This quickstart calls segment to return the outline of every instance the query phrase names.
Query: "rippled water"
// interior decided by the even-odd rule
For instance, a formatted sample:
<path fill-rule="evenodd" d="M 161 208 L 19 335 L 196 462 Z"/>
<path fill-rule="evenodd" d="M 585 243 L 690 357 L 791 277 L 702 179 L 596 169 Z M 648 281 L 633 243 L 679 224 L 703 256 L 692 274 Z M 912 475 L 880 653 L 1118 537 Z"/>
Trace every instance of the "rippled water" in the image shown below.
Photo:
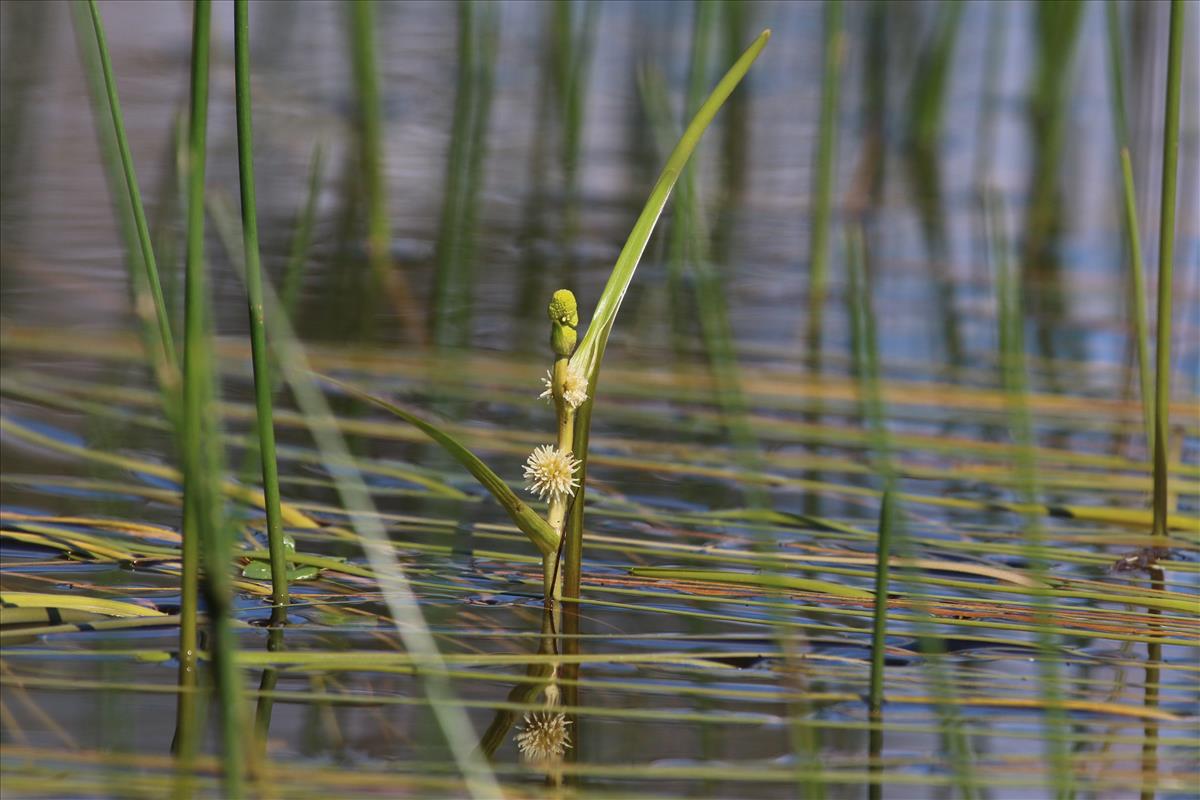
<path fill-rule="evenodd" d="M 963 11 L 946 88 L 944 133 L 925 162 L 905 146 L 913 78 L 939 23 L 938 4 L 846 4 L 846 58 L 838 125 L 831 277 L 818 374 L 805 339 L 814 176 L 822 66 L 820 3 L 722 5 L 707 84 L 763 26 L 775 30 L 770 46 L 699 149 L 699 195 L 753 441 L 749 461 L 712 387 L 702 276 L 670 277 L 670 216 L 650 246 L 617 324 L 596 406 L 573 764 L 586 790 L 712 796 L 793 796 L 816 763 L 831 797 L 863 797 L 870 602 L 638 574 L 642 566 L 773 572 L 870 588 L 879 500 L 851 358 L 843 234 L 860 223 L 866 236 L 889 426 L 896 437 L 908 531 L 925 576 L 938 604 L 938 633 L 988 798 L 1040 796 L 1045 744 L 1030 596 L 970 567 L 1028 571 L 1022 516 L 985 506 L 1019 499 L 998 372 L 994 279 L 979 195 L 993 186 L 1024 279 L 1042 501 L 1062 507 L 1146 509 L 1149 489 L 1129 355 L 1125 266 L 1103 8 L 1088 7 L 1070 69 L 1053 225 L 1034 243 L 1028 201 L 1047 165 L 1029 111 L 1038 62 L 1032 6 L 971 3 Z M 392 257 L 412 292 L 408 305 L 390 305 L 369 284 L 347 26 L 339 3 L 253 5 L 256 159 L 265 266 L 281 282 L 315 144 L 324 152 L 315 229 L 295 319 L 317 366 L 460 425 L 455 431 L 515 485 L 525 453 L 553 430 L 552 413 L 535 399 L 546 363 L 544 300 L 564 284 L 590 309 L 661 164 L 653 87 L 668 87 L 671 119 L 680 117 L 692 38 L 691 6 L 681 3 L 574 4 L 576 22 L 593 12 L 577 182 L 570 187 L 547 4 L 494 5 L 498 44 L 473 216 L 449 217 L 456 97 L 483 84 L 457 81 L 457 6 L 449 3 L 380 4 L 376 18 Z M 174 450 L 132 332 L 121 241 L 114 223 L 66 5 L 7 2 L 0 7 L 3 116 L 0 246 L 5 419 L 59 442 L 170 465 Z M 1199 767 L 1196 615 L 1176 608 L 1158 619 L 1111 593 L 1146 581 L 1107 568 L 1142 540 L 1127 527 L 1060 516 L 1045 519 L 1050 575 L 1076 595 L 1055 599 L 1062 691 L 1070 701 L 1070 747 L 1085 796 L 1121 798 L 1138 791 L 1146 741 L 1159 737 L 1161 797 L 1185 796 Z M 526 669 L 476 657 L 538 652 L 541 564 L 469 476 L 412 430 L 346 401 L 336 408 L 440 647 L 462 661 L 454 686 L 482 734 Z M 174 725 L 175 627 L 6 640 L 3 742 L 13 791 L 76 795 L 155 796 Z M 147 552 L 134 559 L 57 550 L 28 536 L 94 535 L 125 548 L 178 547 L 177 484 L 132 466 L 101 465 L 7 429 L 2 455 L 5 531 L 4 591 L 77 592 L 178 607 L 176 559 Z M 281 671 L 268 751 L 285 796 L 462 792 L 421 780 L 454 771 L 415 679 L 395 668 Z M 181 293 L 171 128 L 186 103 L 190 17 L 184 4 L 102 3 L 140 182 L 161 241 L 176 245 L 161 264 L 170 296 Z M 238 213 L 230 5 L 216 5 L 210 121 L 208 245 L 223 352 L 231 469 L 240 469 L 252 417 L 243 289 L 218 230 L 222 208 Z M 955 796 L 929 658 L 918 645 L 923 611 L 898 595 L 889 638 L 885 798 Z M 1191 521 L 1200 507 L 1197 393 L 1200 382 L 1200 190 L 1195 103 L 1185 104 L 1174 346 L 1179 509 Z M 287 651 L 396 651 L 399 646 L 373 582 L 335 571 L 296 588 Z M 1127 7 L 1130 110 L 1147 264 L 1154 264 L 1166 13 L 1148 4 Z M 299 552 L 364 562 L 326 471 L 285 395 L 278 423 L 285 494 L 326 526 L 295 533 Z M 1183 527 L 1165 575 L 1173 598 L 1195 598 L 1198 577 L 1195 533 Z M 532 794 L 541 787 L 507 735 L 496 756 L 504 781 Z M 84 757 L 96 751 L 136 754 L 143 785 Z M 261 626 L 269 615 L 261 598 L 242 587 L 238 617 Z M 466 248 L 450 286 L 438 285 L 439 250 Z M 57 747 L 70 773 L 95 778 L 83 788 L 50 781 Z M 142 538 L 96 525 L 96 517 L 163 527 Z M 1164 625 L 1161 663 L 1148 663 L 1143 631 Z M 266 631 L 248 626 L 238 636 L 247 653 L 265 650 Z M 811 731 L 816 762 L 797 761 L 796 731 Z M 245 510 L 247 545 L 262 546 L 261 519 Z M 339 765 L 342 784 L 314 771 Z M 762 497 L 778 515 L 755 516 Z M 1198 14 L 1186 33 L 1194 53 Z"/>

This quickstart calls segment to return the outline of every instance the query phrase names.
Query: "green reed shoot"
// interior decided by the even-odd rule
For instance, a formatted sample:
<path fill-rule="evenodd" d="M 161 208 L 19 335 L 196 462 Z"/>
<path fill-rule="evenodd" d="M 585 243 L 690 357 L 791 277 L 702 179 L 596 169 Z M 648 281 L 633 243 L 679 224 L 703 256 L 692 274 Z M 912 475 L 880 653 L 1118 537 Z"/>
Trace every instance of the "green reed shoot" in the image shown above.
<path fill-rule="evenodd" d="M 814 367 L 820 363 L 820 353 L 828 279 L 830 228 L 836 172 L 836 146 L 842 61 L 845 50 L 841 0 L 826 0 L 824 7 L 824 66 L 815 168 L 813 207 L 810 223 L 810 243 L 809 254 L 810 270 L 807 344 L 810 362 Z"/>
<path fill-rule="evenodd" d="M 128 281 L 130 306 L 137 324 L 138 333 L 146 359 L 162 395 L 162 404 L 171 418 L 169 407 L 175 403 L 167 394 L 168 383 L 178 383 L 166 380 L 169 372 L 156 319 L 156 308 L 142 261 L 137 228 L 122 167 L 120 151 L 112 125 L 110 110 L 90 13 L 86 2 L 77 0 L 70 5 L 76 42 L 87 84 L 95 131 L 109 195 L 125 255 L 124 259 Z"/>
<path fill-rule="evenodd" d="M 210 619 L 213 664 L 220 708 L 223 785 L 227 797 L 240 797 L 242 789 L 242 753 L 240 745 L 242 717 L 241 689 L 232 624 L 231 580 L 229 575 L 230 531 L 225 519 L 221 491 L 222 458 L 214 394 L 214 367 L 211 346 L 211 318 L 204 260 L 204 209 L 211 4 L 208 0 L 199 0 L 194 4 L 187 176 L 187 250 L 185 284 L 184 394 L 182 447 L 185 507 L 193 526 L 184 530 L 184 572 L 199 566 L 186 564 L 188 541 L 203 551 L 204 570 L 201 583 Z M 185 617 L 197 610 L 184 608 Z"/>
<path fill-rule="evenodd" d="M 294 319 L 299 301 L 304 269 L 312 239 L 321 182 L 323 161 L 323 149 L 320 143 L 314 145 L 309 167 L 306 200 L 297 220 L 288 259 L 280 292 L 283 311 L 289 319 Z"/>
<path fill-rule="evenodd" d="M 881 516 L 881 538 L 887 521 L 886 556 L 882 539 L 877 544 L 876 583 L 881 580 L 879 563 L 893 552 L 911 558 L 911 546 L 901 516 L 900 502 L 906 496 L 896 488 L 897 476 L 892 459 L 891 435 L 886 426 L 887 417 L 880 376 L 880 365 L 865 238 L 860 225 L 846 232 L 846 264 L 852 353 L 855 372 L 859 378 L 860 404 L 869 431 L 867 440 L 883 482 L 882 498 L 888 505 L 886 516 Z M 941 641 L 923 615 L 919 616 L 915 625 L 919 647 L 925 659 L 925 667 L 951 768 L 960 797 L 972 798 L 977 795 L 978 782 L 975 774 L 970 741 L 963 732 L 962 720 L 954 704 L 954 685 L 946 672 Z M 886 630 L 873 629 L 873 659 L 886 648 Z M 883 598 L 876 594 L 876 614 L 882 613 L 886 624 L 886 590 L 882 590 Z M 928 603 L 921 595 L 915 595 L 915 606 L 920 612 Z M 871 679 L 882 681 L 882 662 L 877 670 L 873 669 Z M 915 576 L 909 580 L 919 585 L 922 578 Z M 872 703 L 868 694 L 868 711 Z"/>
<path fill-rule="evenodd" d="M 178 378 L 178 363 L 149 229 L 122 115 L 118 92 L 107 47 L 101 16 L 95 0 L 87 0 L 96 40 L 97 52 L 113 126 L 113 133 L 119 154 L 130 206 L 137 234 L 142 264 L 145 270 L 147 283 L 153 300 L 162 359 L 167 369 L 159 379 L 166 379 L 169 388 L 168 397 L 174 393 Z"/>
<path fill-rule="evenodd" d="M 1154 450 L 1154 409 L 1152 376 L 1150 363 L 1145 274 L 1130 150 L 1130 139 L 1126 115 L 1120 23 L 1115 0 L 1108 0 L 1106 11 L 1109 46 L 1111 98 L 1122 180 L 1127 241 L 1130 254 L 1130 305 L 1144 426 L 1146 434 L 1146 452 L 1152 458 Z"/>
<path fill-rule="evenodd" d="M 876 568 L 873 586 L 874 598 L 868 704 L 868 719 L 872 725 L 869 731 L 868 754 L 872 773 L 882 773 L 881 759 L 884 739 L 883 718 L 884 682 L 887 641 L 887 614 L 892 532 L 894 527 L 893 492 L 886 489 L 882 499 L 878 529 L 878 541 L 876 549 Z M 874 778 L 868 785 L 869 800 L 877 800 L 882 797 L 882 782 Z"/>
<path fill-rule="evenodd" d="M 372 0 L 353 0 L 349 10 L 351 25 L 353 68 L 358 104 L 361 157 L 367 209 L 367 242 L 369 259 L 373 270 L 389 269 L 389 251 L 391 237 L 383 162 L 382 112 L 377 74 L 377 60 L 375 52 L 375 7 Z"/>
<path fill-rule="evenodd" d="M 436 260 L 430 328 L 432 341 L 439 347 L 464 349 L 470 341 L 472 296 L 474 286 L 475 240 L 478 197 L 483 181 L 482 170 L 486 153 L 486 142 L 494 84 L 494 66 L 499 40 L 499 15 L 496 6 L 469 1 L 458 4 L 457 80 L 453 124 L 446 166 L 445 187 L 436 248 Z"/>
<path fill-rule="evenodd" d="M 868 717 L 871 724 L 868 750 L 873 774 L 881 771 L 880 759 L 883 745 L 883 707 L 889 581 L 893 534 L 896 524 L 895 500 L 896 478 L 880 383 L 876 333 L 869 282 L 865 269 L 865 248 L 861 228 L 855 227 L 847 237 L 847 257 L 846 261 L 851 312 L 851 339 L 855 371 L 859 378 L 860 401 L 868 428 L 871 451 L 883 484 L 876 551 L 871 669 L 869 678 Z M 871 800 L 881 797 L 882 783 L 874 778 L 867 787 Z"/>
<path fill-rule="evenodd" d="M 376 287 L 386 295 L 410 335 L 419 341 L 424 338 L 418 310 L 412 303 L 408 285 L 402 273 L 393 264 L 391 253 L 391 228 L 389 218 L 384 160 L 383 114 L 378 77 L 378 64 L 375 39 L 377 23 L 375 0 L 352 0 L 349 6 L 351 56 L 358 111 L 358 126 L 361 176 L 365 190 L 367 213 L 367 259 Z M 364 315 L 364 320 L 372 319 L 369 307 Z"/>
<path fill-rule="evenodd" d="M 95 0 L 89 0 L 87 5 L 96 41 L 96 53 L 112 123 L 112 140 L 120 160 L 133 228 L 136 232 L 141 264 L 145 269 L 145 282 L 153 302 L 157 324 L 157 340 L 151 354 L 151 362 L 166 367 L 155 370 L 163 393 L 168 417 L 176 424 L 181 451 L 187 452 L 188 437 L 185 420 L 180 418 L 178 364 L 150 235 L 126 133 L 116 85 L 106 44 L 101 16 Z M 199 547 L 195 492 L 185 492 L 181 584 L 181 616 L 179 652 L 177 715 L 174 747 L 186 765 L 190 761 L 197 745 L 198 708 L 197 703 L 197 611 L 199 596 Z M 107 130 L 97 122 L 101 131 Z"/>
<path fill-rule="evenodd" d="M 908 122 L 908 136 L 913 148 L 931 154 L 935 149 L 942 131 L 945 108 L 946 91 L 951 73 L 952 60 L 964 4 L 961 0 L 944 0 L 939 4 L 934 37 L 930 47 L 923 52 L 913 81 L 909 101 L 911 112 Z"/>
<path fill-rule="evenodd" d="M 561 243 L 564 254 L 562 280 L 569 281 L 574 276 L 572 248 L 579 226 L 579 189 L 578 182 L 580 155 L 583 143 L 588 80 L 594 47 L 596 20 L 599 7 L 597 0 L 584 0 L 581 20 L 577 21 L 577 4 L 570 2 L 551 3 L 551 59 L 553 87 L 555 91 L 562 129 L 560 159 L 566 200 L 561 229 Z"/>
<path fill-rule="evenodd" d="M 988 205 L 992 257 L 995 263 L 999 354 L 1002 384 L 1007 402 L 1010 431 L 1016 445 L 1014 466 L 1022 504 L 1030 510 L 1025 514 L 1025 556 L 1038 587 L 1046 586 L 1049 575 L 1043 522 L 1034 509 L 1039 496 L 1034 426 L 1028 403 L 1028 384 L 1020 281 L 1009 262 L 1009 249 L 1004 231 L 1004 215 L 995 198 Z M 1052 771 L 1053 788 L 1060 797 L 1073 793 L 1074 777 L 1069 753 L 1063 744 L 1068 722 L 1063 708 L 1060 678 L 1055 658 L 1059 649 L 1055 637 L 1047 630 L 1053 623 L 1054 608 L 1051 596 L 1035 588 L 1033 598 L 1036 626 L 1035 641 L 1041 654 L 1037 660 L 1039 671 L 1039 686 L 1045 711 L 1047 761 Z"/>
<path fill-rule="evenodd" d="M 1162 184 L 1161 188 L 1156 350 L 1153 501 L 1153 535 L 1160 550 L 1165 550 L 1168 530 L 1168 471 L 1171 335 L 1176 205 L 1178 169 L 1182 60 L 1185 6 L 1182 0 L 1172 0 L 1170 19 L 1165 121 L 1162 156 Z"/>
<path fill-rule="evenodd" d="M 1130 253 L 1130 281 L 1133 328 L 1141 400 L 1148 453 L 1154 453 L 1154 413 L 1152 409 L 1153 387 L 1148 349 L 1149 341 L 1145 273 L 1136 203 L 1136 192 L 1129 146 L 1120 147 L 1120 157 L 1126 226 Z"/>
<path fill-rule="evenodd" d="M 306 199 L 304 204 L 298 213 L 280 292 L 280 303 L 283 314 L 289 319 L 295 318 L 312 237 L 320 188 L 323 158 L 323 152 L 320 142 L 314 146 L 309 165 Z M 262 471 L 258 465 L 261 455 L 257 417 L 253 434 L 247 441 L 243 460 L 238 474 L 244 482 L 252 482 L 254 473 Z M 210 212 L 221 239 L 232 241 L 235 237 L 224 235 L 224 214 L 219 214 L 210 205 Z M 271 361 L 270 379 L 272 397 L 278 392 L 281 379 L 277 366 Z M 273 328 L 277 322 L 268 315 L 266 325 Z M 232 254 L 235 248 L 226 245 L 227 251 Z M 244 276 L 244 262 L 241 269 Z"/>
<path fill-rule="evenodd" d="M 289 600 L 286 555 L 280 507 L 280 493 L 272 408 L 272 385 L 267 342 L 257 221 L 253 153 L 252 100 L 250 82 L 249 19 L 248 0 L 235 0 L 235 83 L 238 149 L 245 269 L 258 437 L 264 494 L 269 548 L 271 559 L 273 620 L 279 622 L 284 621 Z"/>

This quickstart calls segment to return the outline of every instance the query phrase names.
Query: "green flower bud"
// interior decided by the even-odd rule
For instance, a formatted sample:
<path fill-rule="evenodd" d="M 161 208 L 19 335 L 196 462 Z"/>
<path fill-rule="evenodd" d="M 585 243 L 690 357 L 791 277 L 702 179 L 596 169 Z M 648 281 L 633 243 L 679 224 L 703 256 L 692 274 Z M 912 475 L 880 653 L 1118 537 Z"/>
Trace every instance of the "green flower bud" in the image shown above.
<path fill-rule="evenodd" d="M 548 308 L 549 317 L 552 322 L 561 325 L 569 326 L 573 328 L 577 327 L 579 320 L 576 298 L 570 290 L 562 289 L 556 291 L 553 295 Z"/>
<path fill-rule="evenodd" d="M 577 333 L 575 329 L 556 322 L 552 324 L 551 345 L 556 357 L 570 357 L 574 351 L 577 343 Z"/>

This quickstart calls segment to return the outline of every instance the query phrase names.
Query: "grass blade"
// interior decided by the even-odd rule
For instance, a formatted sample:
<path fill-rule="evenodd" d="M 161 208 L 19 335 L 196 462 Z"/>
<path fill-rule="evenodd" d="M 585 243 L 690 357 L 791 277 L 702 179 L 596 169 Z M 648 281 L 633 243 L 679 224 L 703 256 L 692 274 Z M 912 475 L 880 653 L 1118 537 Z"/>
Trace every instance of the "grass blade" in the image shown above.
<path fill-rule="evenodd" d="M 272 582 L 272 604 L 279 613 L 284 614 L 289 601 L 286 556 L 280 507 L 280 492 L 272 408 L 272 383 L 267 344 L 258 235 L 253 154 L 253 131 L 249 69 L 249 13 L 247 0 L 237 0 L 235 7 L 235 70 L 237 133 L 242 215 L 242 226 L 256 412 L 256 421 L 265 504 Z"/>
<path fill-rule="evenodd" d="M 469 450 L 455 439 L 434 425 L 381 398 L 372 395 L 351 385 L 326 376 L 318 376 L 323 380 L 360 399 L 376 405 L 399 417 L 420 430 L 440 445 L 466 468 L 500 503 L 520 530 L 528 536 L 543 556 L 557 552 L 559 537 L 553 528 L 515 494 L 505 481 Z"/>
<path fill-rule="evenodd" d="M 591 378 L 598 374 L 600 362 L 617 313 L 644 250 L 677 180 L 704 132 L 718 111 L 745 75 L 769 39 L 771 30 L 765 30 L 734 64 L 713 90 L 683 134 L 668 160 L 620 254 L 598 302 L 588 329 L 572 359 L 572 366 L 579 368 Z"/>
<path fill-rule="evenodd" d="M 1154 450 L 1153 535 L 1165 544 L 1168 527 L 1168 435 L 1173 268 L 1178 168 L 1183 35 L 1185 6 L 1182 0 L 1173 0 L 1170 17 L 1166 109 L 1163 145 L 1157 320 Z"/>
<path fill-rule="evenodd" d="M 203 552 L 204 569 L 201 584 L 212 626 L 213 663 L 221 713 L 222 776 L 225 795 L 234 798 L 242 795 L 241 689 L 232 624 L 231 582 L 229 574 L 230 538 L 220 493 L 222 462 L 217 426 L 211 343 L 211 318 L 204 260 L 204 211 L 211 3 L 207 0 L 197 0 L 193 9 L 193 25 L 187 189 L 188 202 L 185 313 L 183 434 L 181 439 L 184 467 L 185 526 L 184 541 L 185 581 L 196 579 L 198 549 Z M 184 616 L 196 617 L 195 604 L 182 606 Z M 193 562 L 186 563 L 190 545 Z"/>
<path fill-rule="evenodd" d="M 141 250 L 142 261 L 146 271 L 146 276 L 153 299 L 163 357 L 170 368 L 172 375 L 178 375 L 178 365 L 148 225 L 123 120 L 115 79 L 112 69 L 100 13 L 95 0 L 87 0 L 96 38 L 96 43 L 117 145 Z"/>

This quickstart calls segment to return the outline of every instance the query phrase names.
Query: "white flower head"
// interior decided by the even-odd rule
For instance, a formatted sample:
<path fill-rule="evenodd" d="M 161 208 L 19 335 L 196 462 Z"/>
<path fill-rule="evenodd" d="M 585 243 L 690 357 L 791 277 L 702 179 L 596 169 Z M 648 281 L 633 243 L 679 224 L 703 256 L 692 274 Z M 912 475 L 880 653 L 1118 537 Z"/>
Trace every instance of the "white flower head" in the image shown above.
<path fill-rule="evenodd" d="M 580 464 L 569 451 L 562 451 L 551 445 L 542 445 L 535 449 L 528 458 L 524 468 L 524 475 L 528 482 L 527 489 L 541 499 L 570 498 L 578 485 L 578 479 L 573 475 Z"/>
<path fill-rule="evenodd" d="M 563 398 L 569 408 L 575 409 L 588 399 L 587 391 L 588 387 L 588 382 L 586 377 L 578 366 L 568 363 L 563 388 Z M 551 371 L 547 371 L 546 376 L 542 380 L 545 390 L 538 396 L 553 403 L 554 395 L 553 376 Z"/>
<path fill-rule="evenodd" d="M 571 745 L 569 732 L 567 728 L 571 723 L 562 712 L 536 712 L 524 714 L 523 727 L 514 739 L 522 756 L 529 761 L 536 762 L 559 759 Z"/>

